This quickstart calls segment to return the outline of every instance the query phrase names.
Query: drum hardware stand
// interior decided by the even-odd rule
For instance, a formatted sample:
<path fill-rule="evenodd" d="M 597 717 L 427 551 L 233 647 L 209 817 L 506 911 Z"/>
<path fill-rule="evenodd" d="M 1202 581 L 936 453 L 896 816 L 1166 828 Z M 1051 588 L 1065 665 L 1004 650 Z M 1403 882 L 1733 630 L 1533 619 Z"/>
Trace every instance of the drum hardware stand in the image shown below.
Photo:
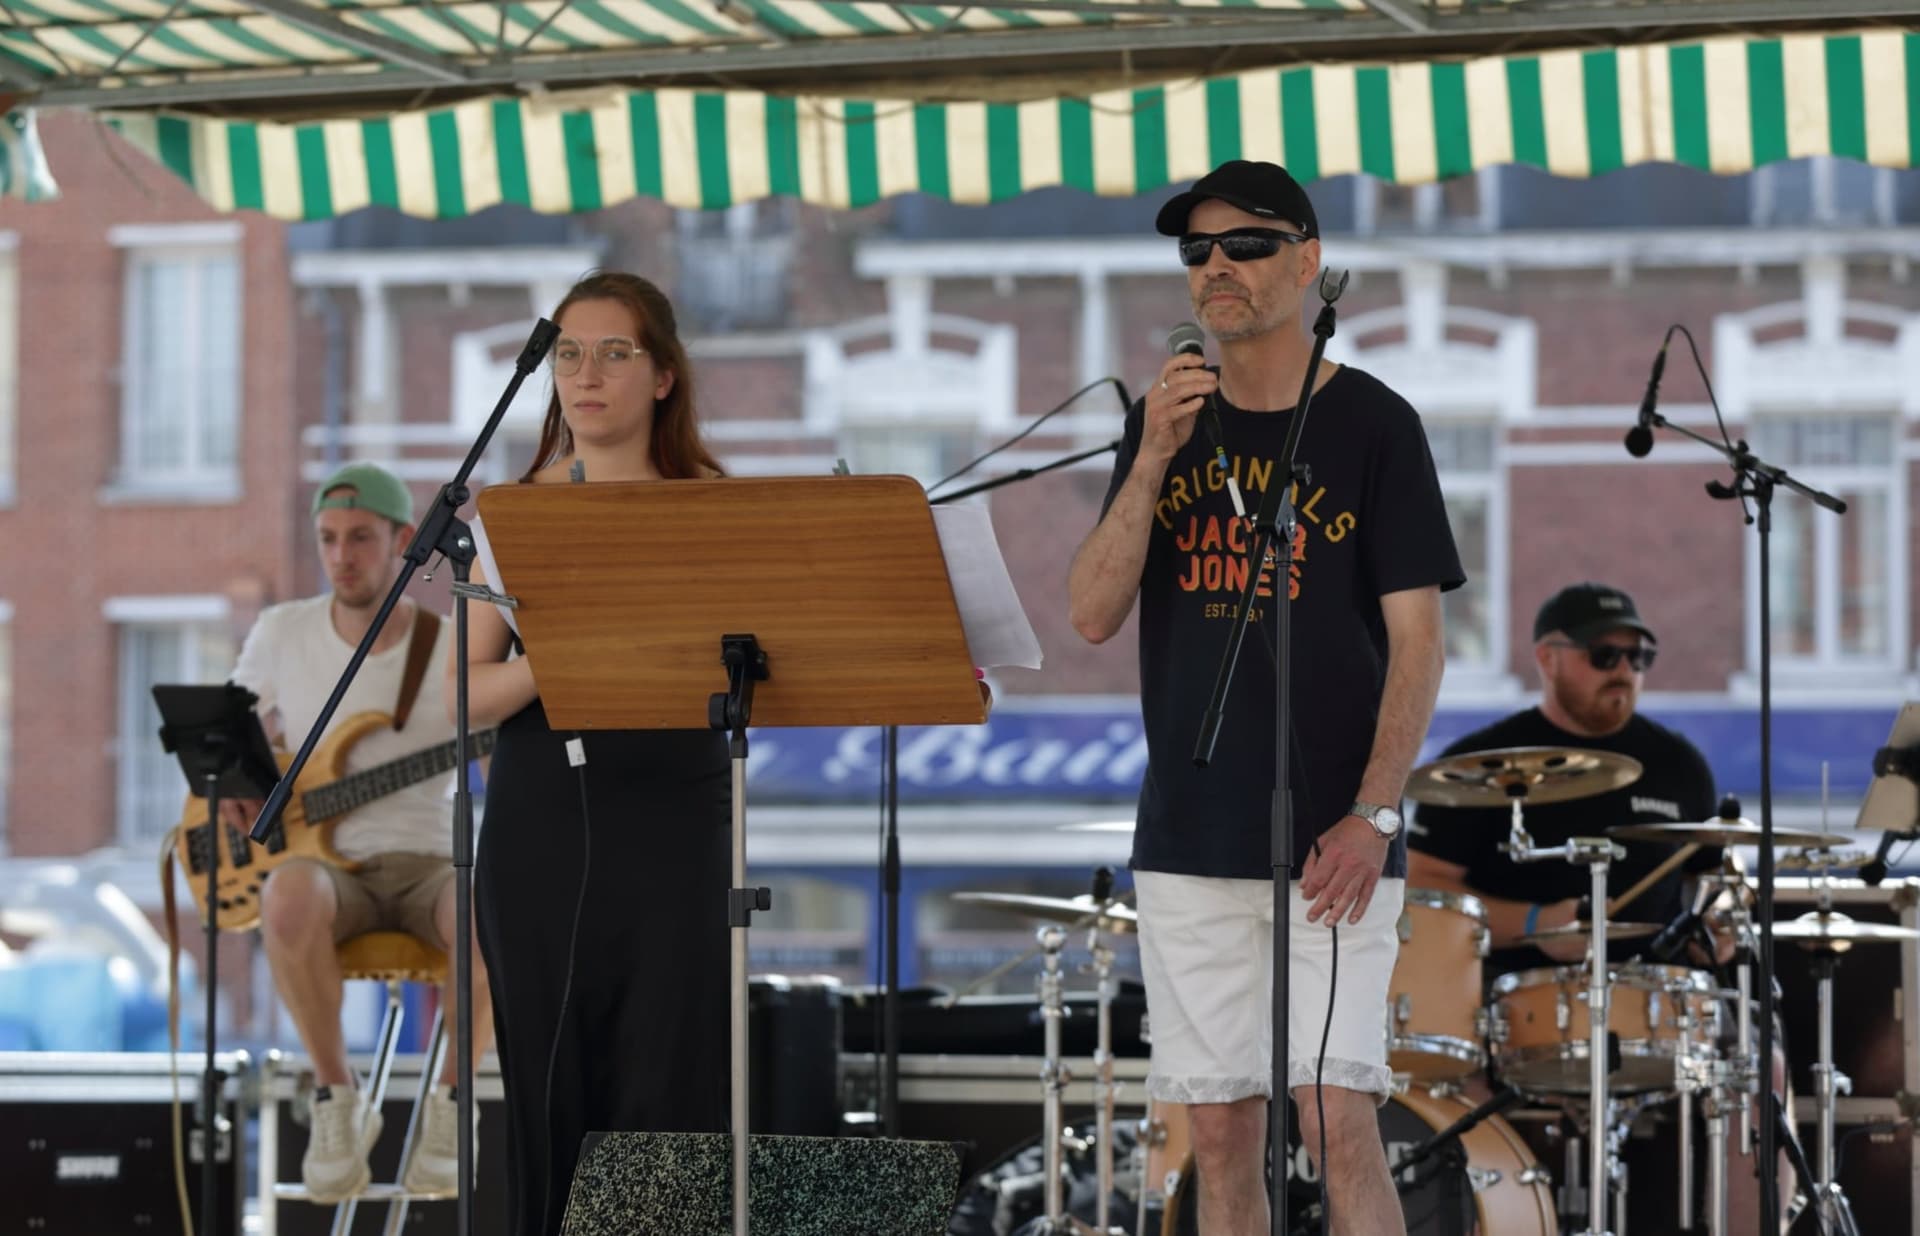
<path fill-rule="evenodd" d="M 1513 795 L 1512 832 L 1505 848 L 1514 863 L 1560 860 L 1589 867 L 1592 881 L 1590 914 L 1591 940 L 1588 962 L 1589 1064 L 1588 1226 L 1579 1236 L 1612 1236 L 1605 1225 L 1610 1148 L 1607 1134 L 1613 1124 L 1611 1095 L 1608 1083 L 1610 1007 L 1606 944 L 1607 916 L 1607 877 L 1612 860 L 1625 857 L 1624 848 L 1604 838 L 1575 837 L 1559 847 L 1534 848 L 1523 826 L 1521 794 Z"/>
<path fill-rule="evenodd" d="M 1089 931 L 1089 948 L 1092 958 L 1091 969 L 1097 980 L 1097 1028 L 1094 1060 L 1096 1072 L 1096 1140 L 1097 1194 L 1094 1230 L 1103 1233 L 1110 1232 L 1109 1212 L 1114 1176 L 1114 1111 L 1117 1089 L 1114 1079 L 1114 1057 L 1111 1049 L 1112 1031 L 1112 1005 L 1117 989 L 1117 981 L 1113 973 L 1114 951 L 1105 942 L 1096 923 Z"/>
<path fill-rule="evenodd" d="M 1852 1081 L 1833 1064 L 1833 979 L 1847 943 L 1835 941 L 1805 941 L 1817 983 L 1817 1056 L 1812 1068 L 1817 1119 L 1817 1140 L 1814 1172 L 1808 1180 L 1822 1231 L 1832 1236 L 1858 1236 L 1859 1231 L 1843 1189 L 1835 1178 L 1836 1156 L 1835 1119 L 1838 1094 L 1851 1094 Z M 1819 912 L 1825 914 L 1833 911 L 1831 877 L 1823 873 L 1817 882 Z"/>
<path fill-rule="evenodd" d="M 1035 1232 L 1071 1236 L 1108 1236 L 1113 1230 L 1106 1226 L 1107 1194 L 1111 1187 L 1112 1071 L 1106 1033 L 1110 1029 L 1111 951 L 1105 949 L 1107 974 L 1102 981 L 1100 1012 L 1101 1039 L 1095 1058 L 1108 1057 L 1102 1094 L 1097 1151 L 1103 1193 L 1097 1209 L 1100 1227 L 1089 1227 L 1066 1212 L 1064 1181 L 1066 1138 L 1062 1117 L 1062 1093 L 1073 1078 L 1062 1057 L 1061 1024 L 1069 1013 L 1063 998 L 1061 956 L 1068 934 L 1063 928 L 1050 924 L 1039 928 L 1036 934 L 1043 956 L 1043 969 L 1038 980 L 1040 1008 L 1044 1021 L 1044 1055 L 1041 1073 L 1043 1089 L 1043 1218 Z"/>

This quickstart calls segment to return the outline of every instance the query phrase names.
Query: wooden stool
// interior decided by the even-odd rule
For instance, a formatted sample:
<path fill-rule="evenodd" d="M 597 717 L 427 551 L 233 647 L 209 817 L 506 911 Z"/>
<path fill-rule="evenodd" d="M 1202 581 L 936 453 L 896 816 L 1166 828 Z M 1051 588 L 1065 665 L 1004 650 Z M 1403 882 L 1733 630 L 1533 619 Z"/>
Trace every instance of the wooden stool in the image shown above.
<path fill-rule="evenodd" d="M 366 1096 L 368 1112 L 382 1110 L 404 1014 L 403 983 L 442 984 L 449 980 L 450 964 L 446 953 L 405 932 L 377 931 L 352 937 L 338 945 L 337 955 L 343 979 L 381 981 L 387 985 L 387 1002 L 377 1040 Z M 448 1049 L 444 1009 L 436 1007 L 426 1056 L 404 1138 L 400 1160 L 393 1183 L 373 1184 L 336 1207 L 332 1229 L 333 1236 L 346 1236 L 351 1231 L 358 1201 L 387 1202 L 386 1236 L 400 1236 L 411 1201 L 448 1195 L 410 1193 L 402 1183 L 410 1167 L 428 1098 L 442 1069 Z M 276 1184 L 275 1198 L 305 1198 L 305 1185 Z"/>

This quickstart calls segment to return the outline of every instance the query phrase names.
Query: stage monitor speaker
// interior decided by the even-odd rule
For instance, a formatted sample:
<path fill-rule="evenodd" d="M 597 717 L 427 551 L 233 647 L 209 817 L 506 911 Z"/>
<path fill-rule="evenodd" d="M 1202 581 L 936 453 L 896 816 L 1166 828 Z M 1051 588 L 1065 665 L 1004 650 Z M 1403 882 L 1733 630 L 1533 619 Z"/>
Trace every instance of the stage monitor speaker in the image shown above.
<path fill-rule="evenodd" d="M 0 1236 L 179 1231 L 182 1223 L 173 1163 L 170 1057 L 164 1053 L 22 1053 L 0 1053 Z M 223 1052 L 215 1060 L 222 1075 L 220 1116 L 224 1126 L 216 1140 L 218 1198 L 212 1230 L 222 1236 L 240 1232 L 245 1172 L 243 1089 L 250 1063 L 245 1053 Z M 186 1149 L 186 1181 L 195 1232 L 202 1231 L 202 1137 L 196 1122 L 203 1056 L 178 1056 Z"/>
<path fill-rule="evenodd" d="M 943 1236 L 957 1198 L 960 1164 L 959 1149 L 948 1143 L 869 1138 L 826 1138 L 754 1135 L 750 1147 L 752 1236 Z M 732 1140 L 725 1134 L 589 1133 L 573 1181 L 561 1236 L 727 1236 L 731 1231 Z"/>

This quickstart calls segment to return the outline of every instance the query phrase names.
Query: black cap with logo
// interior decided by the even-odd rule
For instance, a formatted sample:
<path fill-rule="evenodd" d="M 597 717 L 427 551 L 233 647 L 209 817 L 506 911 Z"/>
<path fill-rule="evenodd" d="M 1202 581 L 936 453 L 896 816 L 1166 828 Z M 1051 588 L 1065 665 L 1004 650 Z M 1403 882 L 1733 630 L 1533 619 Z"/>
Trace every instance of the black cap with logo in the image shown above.
<path fill-rule="evenodd" d="M 1272 163 L 1235 160 L 1224 163 L 1195 182 L 1192 188 L 1171 198 L 1159 211 L 1155 227 L 1163 235 L 1178 236 L 1188 232 L 1188 218 L 1194 206 L 1207 199 L 1218 199 L 1247 212 L 1266 218 L 1295 223 L 1307 237 L 1319 237 L 1317 218 L 1306 192 L 1284 168 Z"/>
<path fill-rule="evenodd" d="M 1619 589 L 1593 582 L 1582 582 L 1565 587 L 1545 602 L 1538 612 L 1534 626 L 1534 637 L 1536 641 L 1555 631 L 1563 632 L 1571 641 L 1583 642 L 1612 630 L 1631 629 L 1657 643 L 1657 636 L 1641 619 L 1631 597 Z"/>

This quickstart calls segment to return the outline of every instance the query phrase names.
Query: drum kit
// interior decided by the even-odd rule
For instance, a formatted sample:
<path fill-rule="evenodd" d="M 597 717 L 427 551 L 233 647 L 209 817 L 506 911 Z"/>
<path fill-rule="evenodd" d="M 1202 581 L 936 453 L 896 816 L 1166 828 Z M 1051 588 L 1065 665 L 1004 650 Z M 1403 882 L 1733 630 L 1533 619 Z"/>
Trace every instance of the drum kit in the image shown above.
<path fill-rule="evenodd" d="M 1397 1090 L 1381 1113 L 1382 1133 L 1414 1236 L 1553 1236 L 1562 1229 L 1553 1180 L 1501 1112 L 1522 1100 L 1559 1109 L 1577 1135 L 1565 1137 L 1566 1172 L 1586 1185 L 1560 1194 L 1580 1236 L 1625 1236 L 1628 1175 L 1622 1154 L 1629 1130 L 1643 1112 L 1672 1102 L 1679 1136 L 1679 1228 L 1728 1236 L 1729 1136 L 1750 1157 L 1761 1077 L 1753 1012 L 1756 894 L 1733 851 L 1760 843 L 1760 832 L 1729 798 L 1712 821 L 1630 825 L 1540 848 L 1525 829 L 1527 808 L 1610 792 L 1636 781 L 1639 763 L 1610 752 L 1562 748 L 1513 748 L 1460 754 L 1415 769 L 1406 797 L 1441 807 L 1504 807 L 1512 813 L 1504 850 L 1515 863 L 1564 862 L 1587 867 L 1591 879 L 1590 918 L 1521 937 L 1523 945 L 1585 945 L 1580 962 L 1506 973 L 1482 988 L 1490 940 L 1484 904 L 1465 892 L 1408 887 L 1383 1031 Z M 1113 1227 L 1116 1127 L 1110 1016 L 1116 981 L 1108 935 L 1138 930 L 1139 915 L 1097 877 L 1093 896 L 1055 898 L 961 892 L 956 899 L 1044 921 L 1033 949 L 976 982 L 981 986 L 1039 954 L 1039 1006 L 1046 1032 L 1042 1070 L 1044 1209 L 1021 1234 L 1176 1236 L 1195 1231 L 1192 1160 L 1183 1107 L 1149 1101 L 1123 1175 L 1133 1199 L 1131 1228 Z M 1833 974 L 1851 947 L 1920 939 L 1920 930 L 1853 920 L 1834 910 L 1828 873 L 1856 862 L 1837 852 L 1844 835 L 1775 828 L 1780 865 L 1818 872 L 1819 909 L 1773 927 L 1773 938 L 1809 952 L 1818 988 L 1818 1039 L 1813 1070 L 1818 1144 L 1809 1163 L 1784 1119 L 1779 1137 L 1804 1185 L 1790 1213 L 1811 1203 L 1830 1236 L 1858 1236 L 1859 1230 L 1835 1174 L 1835 1107 L 1847 1080 L 1833 1067 Z M 1059 1050 L 1064 948 L 1077 931 L 1085 931 L 1098 994 L 1094 1137 L 1088 1142 L 1062 1127 L 1062 1097 L 1071 1077 Z M 1676 938 L 1675 925 L 1615 921 L 1612 916 L 1705 845 L 1727 848 L 1719 869 L 1700 875 L 1690 923 Z M 1713 944 L 1698 916 L 1708 910 L 1735 945 L 1729 969 L 1635 961 L 1609 964 L 1609 942 L 1655 937 L 1653 955 L 1678 961 L 1689 938 Z M 1678 847 L 1634 887 L 1609 900 L 1608 874 L 1624 843 Z M 1067 1212 L 1067 1147 L 1092 1150 L 1098 1176 L 1091 1222 Z M 1701 1215 L 1695 1214 L 1695 1158 L 1704 1157 L 1708 1184 Z M 1303 1153 L 1286 1165 L 1296 1181 L 1314 1170 Z M 1694 1147 L 1696 1115 L 1708 1138 L 1703 1157 Z"/>

